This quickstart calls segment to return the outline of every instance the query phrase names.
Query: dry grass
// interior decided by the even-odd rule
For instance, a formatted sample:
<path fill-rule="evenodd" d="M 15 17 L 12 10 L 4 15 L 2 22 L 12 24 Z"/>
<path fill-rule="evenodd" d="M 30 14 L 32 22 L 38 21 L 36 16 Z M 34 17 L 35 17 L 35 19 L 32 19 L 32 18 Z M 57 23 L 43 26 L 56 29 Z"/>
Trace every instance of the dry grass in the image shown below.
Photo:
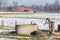
<path fill-rule="evenodd" d="M 5 27 L 0 27 L 0 30 L 15 30 L 15 27 L 11 27 L 7 26 L 8 27 L 3 26 Z"/>

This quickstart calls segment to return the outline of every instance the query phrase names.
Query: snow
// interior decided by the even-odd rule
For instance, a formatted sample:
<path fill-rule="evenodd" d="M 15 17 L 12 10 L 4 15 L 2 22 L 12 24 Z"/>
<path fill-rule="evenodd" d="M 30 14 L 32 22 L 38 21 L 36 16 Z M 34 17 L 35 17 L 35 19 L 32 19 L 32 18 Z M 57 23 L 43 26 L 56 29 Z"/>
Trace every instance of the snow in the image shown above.
<path fill-rule="evenodd" d="M 37 24 L 39 29 L 41 29 L 48 30 L 49 28 L 48 29 L 48 24 L 44 25 L 44 24 L 46 20 L 46 18 L 49 18 L 55 22 L 54 27 L 55 25 L 55 30 L 59 29 L 58 28 L 58 24 L 60 24 L 60 13 L 36 13 L 34 14 L 17 14 L 11 15 L 13 14 L 9 15 L 2 15 L 0 16 L 13 17 L 21 17 L 19 18 L 4 18 L 0 17 L 0 25 L 3 23 L 1 21 L 3 20 L 4 21 L 4 25 L 7 26 L 15 26 L 15 21 L 17 21 L 17 24 L 31 24 L 31 20 L 32 22 Z"/>

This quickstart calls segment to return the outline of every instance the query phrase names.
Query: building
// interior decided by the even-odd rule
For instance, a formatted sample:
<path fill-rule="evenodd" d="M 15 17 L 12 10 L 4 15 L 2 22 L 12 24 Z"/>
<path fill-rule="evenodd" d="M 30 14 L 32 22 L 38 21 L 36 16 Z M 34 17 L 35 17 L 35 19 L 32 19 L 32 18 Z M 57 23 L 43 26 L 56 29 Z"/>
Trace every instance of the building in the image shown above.
<path fill-rule="evenodd" d="M 16 27 L 16 33 L 22 35 L 30 35 L 32 32 L 37 31 L 37 25 L 35 24 L 24 24 L 20 25 L 16 25 L 15 29 Z"/>
<path fill-rule="evenodd" d="M 23 6 L 13 6 L 11 9 L 12 12 L 33 12 L 32 8 L 27 7 Z"/>

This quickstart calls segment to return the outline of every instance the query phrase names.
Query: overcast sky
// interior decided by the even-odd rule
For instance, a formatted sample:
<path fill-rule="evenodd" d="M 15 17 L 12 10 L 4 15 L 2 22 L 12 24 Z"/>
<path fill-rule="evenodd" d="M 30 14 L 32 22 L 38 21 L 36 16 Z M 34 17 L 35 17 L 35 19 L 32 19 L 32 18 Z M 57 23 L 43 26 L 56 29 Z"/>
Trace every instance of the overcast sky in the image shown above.
<path fill-rule="evenodd" d="M 9 4 L 11 5 L 13 1 L 14 2 L 15 1 L 19 3 L 19 5 L 23 5 L 30 6 L 34 4 L 39 5 L 44 5 L 46 3 L 52 3 L 50 4 L 54 3 L 55 0 L 9 0 Z M 60 0 L 59 0 L 59 1 L 60 1 Z"/>

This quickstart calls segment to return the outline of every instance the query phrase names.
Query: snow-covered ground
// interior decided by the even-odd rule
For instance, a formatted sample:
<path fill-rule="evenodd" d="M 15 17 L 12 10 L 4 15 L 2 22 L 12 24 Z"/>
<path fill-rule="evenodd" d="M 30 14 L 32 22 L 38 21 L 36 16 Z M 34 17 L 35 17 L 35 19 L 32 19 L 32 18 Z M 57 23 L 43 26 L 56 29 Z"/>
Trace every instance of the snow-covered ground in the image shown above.
<path fill-rule="evenodd" d="M 55 30 L 59 29 L 58 28 L 58 23 L 60 26 L 60 13 L 54 13 L 56 14 L 52 13 L 36 13 L 32 14 L 12 14 L 14 15 L 10 14 L 6 15 L 7 14 L 3 15 L 0 14 L 0 26 L 2 23 L 2 19 L 4 21 L 4 25 L 7 26 L 15 26 L 15 21 L 17 21 L 17 24 L 30 24 L 32 23 L 30 22 L 35 23 L 37 24 L 39 29 L 41 29 L 48 30 L 49 28 L 48 27 L 49 25 L 48 24 L 44 25 L 44 24 L 46 20 L 46 18 L 49 18 L 55 22 L 54 27 L 55 25 Z M 14 39 L 2 38 L 0 38 L 0 40 L 16 40 Z M 13 30 L 11 30 L 0 30 L 0 32 L 9 32 Z M 11 18 L 12 17 L 18 17 L 16 18 Z M 6 17 L 10 17 L 10 18 L 6 18 Z"/>
<path fill-rule="evenodd" d="M 5 38 L 0 38 L 0 40 L 17 40 L 17 39 Z"/>
<path fill-rule="evenodd" d="M 28 14 L 28 13 L 27 14 L 24 14 L 22 13 L 22 14 L 8 14 L 6 15 L 5 14 L 3 15 L 2 14 L 0 15 L 1 17 L 0 17 L 0 26 L 3 23 L 1 22 L 3 20 L 4 21 L 4 24 L 5 26 L 15 26 L 15 21 L 17 21 L 17 24 L 31 24 L 31 20 L 32 22 L 37 24 L 39 29 L 44 29 L 44 30 L 48 30 L 49 28 L 48 28 L 48 24 L 44 25 L 45 22 L 46 20 L 46 18 L 49 18 L 52 20 L 56 23 L 54 24 L 55 25 L 55 30 L 57 30 L 58 29 L 58 23 L 60 25 L 60 13 L 33 13 L 33 14 Z M 10 17 L 10 18 L 6 18 L 6 17 Z M 17 17 L 17 18 L 14 18 L 14 17 Z M 13 17 L 13 18 L 12 17 Z"/>

